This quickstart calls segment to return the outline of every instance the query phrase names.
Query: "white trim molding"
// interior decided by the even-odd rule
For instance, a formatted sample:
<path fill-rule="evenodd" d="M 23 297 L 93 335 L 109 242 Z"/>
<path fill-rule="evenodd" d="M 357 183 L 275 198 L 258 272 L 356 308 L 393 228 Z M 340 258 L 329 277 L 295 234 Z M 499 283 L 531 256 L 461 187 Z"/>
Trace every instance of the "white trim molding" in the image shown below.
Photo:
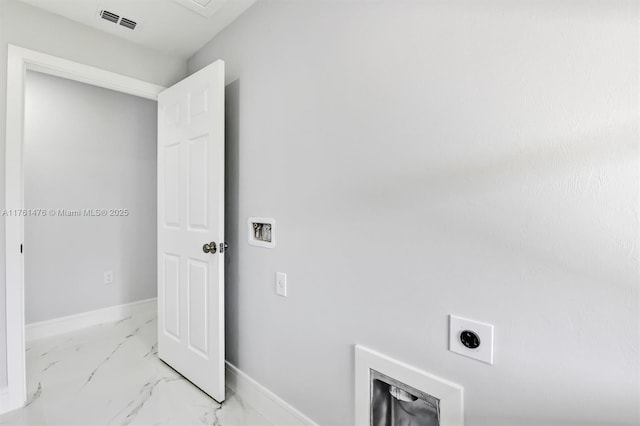
<path fill-rule="evenodd" d="M 158 95 L 164 88 L 160 86 L 76 62 L 8 44 L 7 74 L 6 143 L 5 150 L 5 209 L 24 209 L 23 168 L 24 96 L 26 70 L 32 70 L 69 79 L 149 99 L 156 100 Z M 23 406 L 26 400 L 25 345 L 24 288 L 24 269 L 23 256 L 20 250 L 24 234 L 24 221 L 22 216 L 5 216 L 5 254 L 7 353 L 7 392 L 5 396 L 0 390 L 0 414 Z"/>
<path fill-rule="evenodd" d="M 226 364 L 226 386 L 236 393 L 242 400 L 262 414 L 267 420 L 276 425 L 281 426 L 318 426 L 318 424 L 305 415 L 268 389 L 227 361 Z"/>
<path fill-rule="evenodd" d="M 456 384 L 391 358 L 362 346 L 356 344 L 355 349 L 355 426 L 367 426 L 371 424 L 370 420 L 371 382 L 370 375 L 372 370 L 376 371 L 439 399 L 440 413 L 440 426 L 460 426 L 464 425 L 463 400 L 463 388 Z"/>
<path fill-rule="evenodd" d="M 105 323 L 115 322 L 140 313 L 153 312 L 157 312 L 157 298 L 151 298 L 126 304 L 118 305 L 68 316 L 53 319 L 30 324 L 26 325 L 25 332 L 25 338 L 27 342 L 32 340 L 54 336 Z"/>

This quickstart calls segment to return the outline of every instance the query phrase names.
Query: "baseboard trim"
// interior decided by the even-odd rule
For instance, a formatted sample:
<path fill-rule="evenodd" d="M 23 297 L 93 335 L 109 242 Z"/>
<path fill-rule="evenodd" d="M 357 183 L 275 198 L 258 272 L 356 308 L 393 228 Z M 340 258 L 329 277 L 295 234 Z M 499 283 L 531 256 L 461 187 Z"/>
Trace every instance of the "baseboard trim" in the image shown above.
<path fill-rule="evenodd" d="M 78 314 L 30 324 L 26 325 L 25 330 L 25 337 L 26 341 L 48 337 L 57 335 L 100 324 L 117 321 L 138 313 L 148 312 L 157 310 L 157 297 L 125 304 L 119 305 Z"/>
<path fill-rule="evenodd" d="M 7 387 L 0 390 L 0 414 L 4 414 L 22 407 L 23 402 L 19 395 L 16 395 L 16 392 L 11 392 L 11 388 Z"/>
<path fill-rule="evenodd" d="M 276 425 L 281 426 L 317 426 L 319 425 L 268 389 L 227 361 L 226 364 L 226 385 L 239 396 L 242 400 L 262 414 L 267 420 Z"/>

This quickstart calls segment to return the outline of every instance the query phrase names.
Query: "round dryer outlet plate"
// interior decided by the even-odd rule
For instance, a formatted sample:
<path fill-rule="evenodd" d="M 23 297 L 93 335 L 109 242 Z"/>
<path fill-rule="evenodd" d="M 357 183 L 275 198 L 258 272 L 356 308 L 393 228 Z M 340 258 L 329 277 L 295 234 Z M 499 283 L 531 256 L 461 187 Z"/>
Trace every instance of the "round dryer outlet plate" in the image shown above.
<path fill-rule="evenodd" d="M 493 325 L 460 317 L 451 315 L 449 317 L 449 350 L 455 353 L 469 357 L 489 364 L 493 364 L 493 341 L 494 329 Z"/>

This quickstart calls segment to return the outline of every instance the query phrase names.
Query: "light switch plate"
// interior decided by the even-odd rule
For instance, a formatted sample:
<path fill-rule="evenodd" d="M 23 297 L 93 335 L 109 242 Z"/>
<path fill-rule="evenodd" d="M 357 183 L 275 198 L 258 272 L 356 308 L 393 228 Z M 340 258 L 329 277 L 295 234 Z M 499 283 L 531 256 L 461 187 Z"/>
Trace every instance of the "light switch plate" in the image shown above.
<path fill-rule="evenodd" d="M 276 293 L 281 296 L 286 297 L 287 297 L 287 292 L 286 273 L 278 272 L 276 274 Z"/>
<path fill-rule="evenodd" d="M 449 318 L 449 350 L 456 353 L 493 365 L 493 344 L 494 326 L 490 324 L 450 315 Z M 479 345 L 476 348 L 463 345 L 463 339 L 468 344 L 473 343 L 464 338 L 468 336 L 472 336 L 475 343 L 469 346 Z"/>

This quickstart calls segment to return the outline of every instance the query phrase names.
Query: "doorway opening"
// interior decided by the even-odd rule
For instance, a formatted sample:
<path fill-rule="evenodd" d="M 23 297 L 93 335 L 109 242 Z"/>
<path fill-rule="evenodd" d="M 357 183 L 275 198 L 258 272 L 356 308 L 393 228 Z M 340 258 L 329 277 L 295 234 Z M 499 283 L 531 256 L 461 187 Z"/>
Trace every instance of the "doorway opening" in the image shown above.
<path fill-rule="evenodd" d="M 88 363 L 87 370 L 93 370 L 90 351 L 84 350 L 82 342 L 74 342 L 75 351 L 43 346 L 40 338 L 66 331 L 59 325 L 68 324 L 70 329 L 90 327 L 97 311 L 132 310 L 133 306 L 144 306 L 155 318 L 157 284 L 156 239 L 157 102 L 55 76 L 27 70 L 25 82 L 25 114 L 23 147 L 24 181 L 24 274 L 26 370 L 28 404 L 41 391 L 50 392 L 61 379 L 77 375 L 79 380 L 86 380 L 92 372 L 77 367 Z M 155 321 L 144 324 L 144 341 L 135 335 L 136 344 L 152 348 Z M 127 334 L 142 325 L 126 327 L 137 320 L 128 313 L 120 328 L 127 327 Z M 73 361 L 78 355 L 85 363 Z M 108 343 L 105 352 L 111 352 Z"/>
<path fill-rule="evenodd" d="M 27 70 L 25 87 L 24 186 L 25 230 L 23 248 L 25 267 L 25 304 L 26 340 L 30 339 L 30 331 L 47 321 L 101 309 L 155 298 L 157 289 L 156 236 L 157 102 L 63 78 Z"/>
<path fill-rule="evenodd" d="M 157 101 L 157 253 L 157 293 L 158 341 L 157 354 L 159 358 L 218 402 L 225 401 L 224 316 L 224 253 L 228 246 L 224 241 L 224 81 L 224 61 L 218 60 L 167 89 L 145 82 L 67 60 L 10 45 L 8 49 L 7 96 L 6 176 L 5 209 L 25 212 L 24 148 L 25 130 L 25 78 L 29 70 Z M 5 250 L 6 280 L 7 386 L 5 391 L 0 391 L 0 413 L 22 407 L 26 400 L 25 349 L 24 235 L 25 215 L 5 216 L 6 245 Z M 62 216 L 126 215 L 126 207 L 99 207 L 62 208 Z M 104 273 L 104 281 L 114 281 L 114 271 L 107 269 Z M 204 250 L 216 243 L 225 250 Z"/>
<path fill-rule="evenodd" d="M 28 70 L 51 75 L 156 101 L 163 87 L 93 67 L 16 46 L 8 45 L 7 92 L 6 151 L 5 209 L 10 210 L 25 211 L 24 196 L 25 183 L 24 179 L 25 93 L 26 74 Z M 6 330 L 7 352 L 7 390 L 0 397 L 0 412 L 5 412 L 23 406 L 26 400 L 25 343 L 24 259 L 23 254 L 25 216 L 20 214 L 5 216 L 6 314 L 7 326 Z"/>

